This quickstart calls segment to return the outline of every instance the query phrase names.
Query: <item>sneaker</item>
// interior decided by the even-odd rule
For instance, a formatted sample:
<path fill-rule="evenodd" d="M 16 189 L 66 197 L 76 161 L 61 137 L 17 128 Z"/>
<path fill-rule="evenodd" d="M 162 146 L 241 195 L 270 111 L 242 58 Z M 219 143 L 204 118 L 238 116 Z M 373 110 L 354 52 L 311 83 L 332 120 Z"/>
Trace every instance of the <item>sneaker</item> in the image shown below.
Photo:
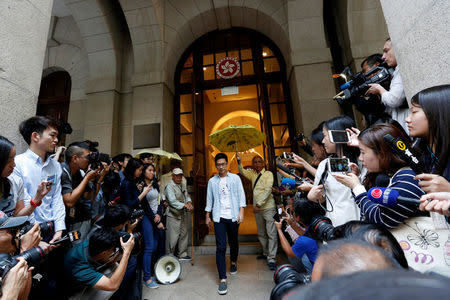
<path fill-rule="evenodd" d="M 255 258 L 258 260 L 266 260 L 267 258 L 267 256 L 263 254 L 259 255 Z"/>
<path fill-rule="evenodd" d="M 276 266 L 277 267 L 275 262 L 269 262 L 268 265 L 269 269 L 273 271 L 276 270 Z"/>
<path fill-rule="evenodd" d="M 237 274 L 237 264 L 230 264 L 230 274 L 232 275 Z"/>
<path fill-rule="evenodd" d="M 190 261 L 191 259 L 191 257 L 187 255 L 183 257 L 180 257 L 179 260 L 181 261 Z"/>
<path fill-rule="evenodd" d="M 218 287 L 218 291 L 219 295 L 225 295 L 227 292 L 227 282 L 220 282 Z"/>
<path fill-rule="evenodd" d="M 144 281 L 144 285 L 149 288 L 154 289 L 158 288 L 159 286 L 156 282 L 156 281 L 152 279 L 150 282 L 148 282 Z"/>

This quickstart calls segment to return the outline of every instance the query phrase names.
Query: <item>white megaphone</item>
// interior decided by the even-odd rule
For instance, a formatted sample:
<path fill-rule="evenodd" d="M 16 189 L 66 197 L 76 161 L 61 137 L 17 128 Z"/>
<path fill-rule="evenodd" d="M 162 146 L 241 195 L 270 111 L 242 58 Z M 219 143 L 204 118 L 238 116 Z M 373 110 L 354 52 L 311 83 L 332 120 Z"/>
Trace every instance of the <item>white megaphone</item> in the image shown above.
<path fill-rule="evenodd" d="M 181 274 L 182 270 L 181 264 L 177 257 L 171 254 L 167 254 L 169 255 L 162 256 L 156 263 L 154 268 L 154 272 L 156 277 L 159 282 L 166 285 L 171 284 L 177 281 Z"/>

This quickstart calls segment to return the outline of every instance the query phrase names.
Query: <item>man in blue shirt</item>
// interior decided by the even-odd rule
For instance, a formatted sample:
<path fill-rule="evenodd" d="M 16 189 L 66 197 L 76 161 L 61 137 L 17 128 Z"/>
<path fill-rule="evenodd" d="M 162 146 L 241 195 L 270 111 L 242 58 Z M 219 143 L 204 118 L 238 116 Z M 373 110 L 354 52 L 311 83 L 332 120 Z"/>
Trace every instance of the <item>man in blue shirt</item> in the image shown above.
<path fill-rule="evenodd" d="M 16 166 L 14 170 L 15 174 L 22 178 L 26 193 L 30 196 L 23 205 L 27 206 L 35 195 L 39 184 L 44 180 L 51 181 L 52 187 L 50 192 L 42 199 L 42 203 L 33 205 L 37 206 L 31 216 L 31 222 L 35 221 L 39 223 L 54 221 L 55 234 L 51 237 L 44 237 L 44 241 L 50 239 L 50 243 L 60 239 L 62 231 L 66 229 L 65 220 L 65 209 L 61 193 L 61 167 L 58 162 L 49 157 L 49 153 L 53 153 L 58 142 L 58 135 L 57 124 L 47 118 L 40 116 L 36 116 L 23 121 L 20 125 L 19 130 L 25 141 L 29 144 L 29 148 L 26 152 L 15 157 Z"/>
<path fill-rule="evenodd" d="M 228 171 L 228 158 L 225 153 L 220 153 L 215 156 L 215 164 L 219 174 L 209 179 L 207 190 L 207 201 L 205 209 L 206 213 L 206 224 L 208 227 L 211 222 L 211 212 L 213 217 L 216 242 L 216 263 L 220 280 L 218 292 L 221 296 L 227 293 L 226 270 L 226 262 L 225 258 L 226 246 L 226 239 L 227 235 L 230 248 L 230 274 L 237 274 L 238 242 L 238 232 L 239 224 L 243 222 L 244 218 L 244 207 L 246 207 L 246 199 L 242 183 L 239 176 L 233 174 Z"/>
<path fill-rule="evenodd" d="M 93 299 L 108 299 L 121 285 L 134 244 L 134 238 L 132 234 L 126 242 L 119 238 L 119 234 L 114 228 L 99 228 L 94 231 L 90 237 L 70 250 L 66 255 L 64 261 L 64 269 L 65 279 L 68 289 L 68 293 L 77 292 L 75 299 L 82 299 L 86 298 Z M 119 241 L 120 239 L 120 246 L 123 250 L 121 259 L 120 260 Z M 113 270 L 115 262 L 121 260 L 117 267 Z M 111 275 L 109 277 L 104 274 Z"/>
<path fill-rule="evenodd" d="M 306 270 L 307 270 L 310 274 L 317 256 L 318 248 L 317 242 L 311 237 L 308 231 L 312 218 L 317 215 L 323 215 L 324 213 L 322 208 L 318 204 L 303 198 L 295 200 L 293 207 L 294 209 L 294 217 L 295 221 L 306 229 L 303 235 L 299 236 L 292 246 L 290 245 L 283 232 L 281 222 L 274 222 L 277 229 L 281 245 L 286 254 L 290 258 L 295 257 L 301 260 Z"/>

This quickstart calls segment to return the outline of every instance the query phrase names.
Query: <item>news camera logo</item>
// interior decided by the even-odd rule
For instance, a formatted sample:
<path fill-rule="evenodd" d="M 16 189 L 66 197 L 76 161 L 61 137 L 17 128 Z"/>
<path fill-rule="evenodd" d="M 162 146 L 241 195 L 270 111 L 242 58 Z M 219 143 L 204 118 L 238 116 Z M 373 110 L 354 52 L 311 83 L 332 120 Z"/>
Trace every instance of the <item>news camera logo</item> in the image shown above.
<path fill-rule="evenodd" d="M 371 197 L 374 199 L 382 199 L 382 202 L 384 205 L 388 203 L 389 197 L 389 189 L 386 189 L 385 193 L 383 195 L 383 190 L 379 188 L 375 188 L 369 193 L 371 193 Z"/>
<path fill-rule="evenodd" d="M 396 142 L 397 148 L 403 151 L 406 149 L 406 146 L 404 142 L 399 140 L 399 141 Z"/>

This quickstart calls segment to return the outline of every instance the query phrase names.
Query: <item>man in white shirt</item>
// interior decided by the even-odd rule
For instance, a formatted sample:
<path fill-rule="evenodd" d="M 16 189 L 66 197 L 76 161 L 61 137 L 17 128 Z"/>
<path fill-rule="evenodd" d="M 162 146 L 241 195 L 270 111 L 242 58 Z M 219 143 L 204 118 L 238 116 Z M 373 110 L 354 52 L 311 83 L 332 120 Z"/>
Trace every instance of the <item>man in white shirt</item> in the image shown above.
<path fill-rule="evenodd" d="M 53 221 L 55 232 L 52 237 L 42 237 L 51 243 L 61 238 L 62 231 L 66 229 L 65 220 L 65 209 L 61 193 L 61 168 L 59 163 L 49 157 L 49 153 L 53 153 L 58 141 L 58 134 L 57 125 L 47 118 L 39 116 L 35 116 L 22 122 L 19 129 L 22 136 L 29 145 L 29 149 L 26 152 L 15 157 L 16 166 L 13 172 L 22 178 L 26 192 L 30 197 L 26 201 L 25 206 L 29 204 L 29 200 L 33 198 L 41 181 L 46 180 L 50 181 L 52 185 L 51 191 L 42 199 L 42 203 L 37 205 L 33 213 L 31 222 L 35 221 L 39 223 Z"/>
<path fill-rule="evenodd" d="M 227 236 L 230 247 L 230 275 L 237 274 L 237 261 L 239 249 L 238 240 L 238 234 L 239 224 L 244 221 L 244 207 L 246 207 L 246 199 L 242 183 L 240 177 L 228 171 L 228 158 L 225 153 L 220 153 L 215 156 L 215 164 L 218 171 L 218 175 L 212 177 L 208 182 L 207 192 L 206 215 L 205 223 L 208 227 L 211 222 L 211 212 L 214 223 L 214 229 L 216 240 L 216 263 L 219 275 L 220 282 L 218 288 L 218 292 L 221 296 L 227 293 L 226 259 L 225 259 Z"/>
<path fill-rule="evenodd" d="M 366 96 L 372 94 L 380 96 L 382 102 L 386 107 L 386 111 L 394 120 L 398 121 L 408 134 L 408 128 L 405 120 L 409 113 L 409 109 L 407 104 L 401 77 L 399 71 L 391 40 L 389 37 L 384 45 L 382 58 L 389 67 L 393 67 L 395 68 L 388 92 L 387 90 L 379 84 L 369 84 L 370 88 L 366 91 Z"/>

